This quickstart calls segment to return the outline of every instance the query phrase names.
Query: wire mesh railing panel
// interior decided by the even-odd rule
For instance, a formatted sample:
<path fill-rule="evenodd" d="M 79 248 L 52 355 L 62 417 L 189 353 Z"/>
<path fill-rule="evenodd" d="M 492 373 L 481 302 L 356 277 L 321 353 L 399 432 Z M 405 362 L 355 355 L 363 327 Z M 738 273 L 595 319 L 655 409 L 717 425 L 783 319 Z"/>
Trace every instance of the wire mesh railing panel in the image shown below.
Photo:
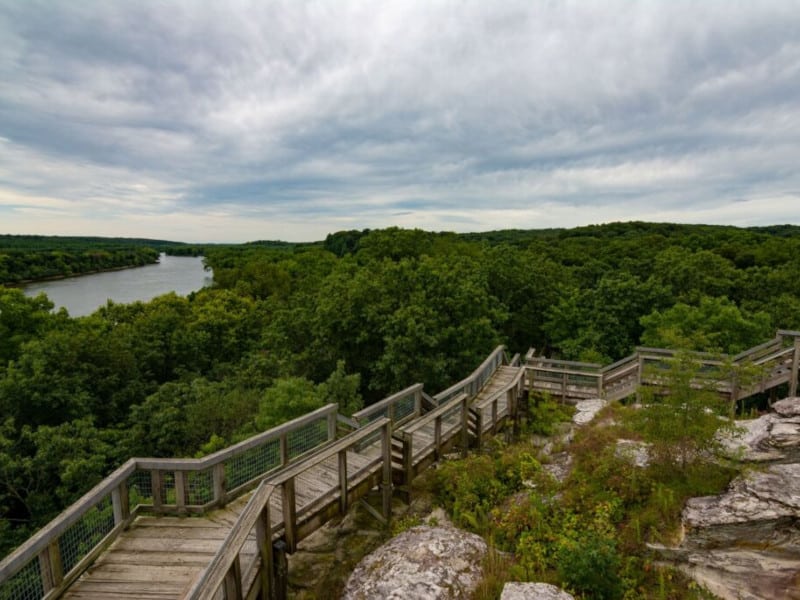
<path fill-rule="evenodd" d="M 173 472 L 162 472 L 160 482 L 160 497 L 163 503 L 169 505 L 176 505 L 177 503 L 176 493 L 175 476 Z"/>
<path fill-rule="evenodd" d="M 233 489 L 257 478 L 281 466 L 280 442 L 277 438 L 261 445 L 247 450 L 228 459 L 225 463 L 225 476 L 228 488 Z"/>
<path fill-rule="evenodd" d="M 152 481 L 150 471 L 136 470 L 128 478 L 127 483 L 130 507 L 132 511 L 138 505 L 149 505 L 153 503 Z"/>
<path fill-rule="evenodd" d="M 364 415 L 357 420 L 363 425 L 361 426 L 368 424 L 384 417 L 389 417 L 389 407 L 387 406 Z"/>
<path fill-rule="evenodd" d="M 64 532 L 59 538 L 59 546 L 64 574 L 68 572 L 102 540 L 114 527 L 113 505 L 110 497 L 106 497 L 89 510 L 75 523 Z"/>
<path fill-rule="evenodd" d="M 397 401 L 394 405 L 394 417 L 393 422 L 398 422 L 413 414 L 415 410 L 416 404 L 415 395 L 408 395 Z"/>
<path fill-rule="evenodd" d="M 0 584 L 0 600 L 38 600 L 43 597 L 44 593 L 41 577 L 41 573 L 38 559 L 34 558 L 17 573 Z"/>
<path fill-rule="evenodd" d="M 186 483 L 187 504 L 191 506 L 202 506 L 212 501 L 214 496 L 213 483 L 213 470 L 211 468 L 201 471 L 189 471 L 186 475 L 187 480 Z"/>
<path fill-rule="evenodd" d="M 295 430 L 291 431 L 287 434 L 288 455 L 290 460 L 311 450 L 328 441 L 328 426 L 327 419 L 320 419 Z"/>
<path fill-rule="evenodd" d="M 463 386 L 449 392 L 445 395 L 436 395 L 440 406 L 446 404 L 466 391 L 468 386 Z"/>

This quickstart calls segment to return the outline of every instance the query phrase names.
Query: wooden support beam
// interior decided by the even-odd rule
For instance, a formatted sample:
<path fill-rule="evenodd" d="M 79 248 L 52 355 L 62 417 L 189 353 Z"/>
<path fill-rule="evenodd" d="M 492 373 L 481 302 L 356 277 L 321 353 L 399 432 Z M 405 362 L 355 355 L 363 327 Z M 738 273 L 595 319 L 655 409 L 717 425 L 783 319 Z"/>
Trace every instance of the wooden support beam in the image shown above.
<path fill-rule="evenodd" d="M 434 447 L 435 445 L 434 457 L 437 462 L 441 457 L 441 440 L 442 420 L 441 415 L 436 417 L 434 424 Z"/>
<path fill-rule="evenodd" d="M 284 466 L 289 463 L 289 454 L 287 434 L 285 433 L 280 436 L 279 440 L 280 448 L 280 455 L 281 465 Z"/>
<path fill-rule="evenodd" d="M 39 554 L 39 561 L 40 573 L 44 592 L 46 593 L 59 587 L 63 581 L 64 575 L 59 546 L 57 537 Z"/>
<path fill-rule="evenodd" d="M 238 553 L 226 575 L 224 585 L 224 594 L 225 600 L 242 600 L 243 596 L 242 595 L 241 572 L 240 561 Z"/>
<path fill-rule="evenodd" d="M 186 512 L 188 484 L 187 477 L 187 472 L 182 470 L 177 470 L 174 472 L 175 484 L 176 505 L 180 512 Z"/>
<path fill-rule="evenodd" d="M 461 427 L 462 441 L 461 446 L 462 454 L 462 458 L 466 458 L 469 450 L 469 396 L 464 396 L 461 401 Z"/>
<path fill-rule="evenodd" d="M 274 578 L 274 585 L 272 589 L 271 600 L 287 600 L 288 596 L 288 571 L 287 546 L 283 541 L 279 540 L 273 544 L 273 564 L 272 566 Z"/>
<path fill-rule="evenodd" d="M 111 493 L 115 526 L 127 520 L 130 516 L 129 492 L 126 480 L 121 482 Z"/>
<path fill-rule="evenodd" d="M 348 486 L 347 463 L 347 449 L 339 451 L 338 456 L 338 472 L 339 482 L 340 504 L 340 510 L 342 514 L 346 513 L 348 509 Z"/>
<path fill-rule="evenodd" d="M 383 514 L 388 526 L 391 521 L 392 481 L 392 458 L 391 454 L 392 422 L 387 422 L 382 429 L 382 454 L 383 458 L 382 479 L 382 502 Z"/>
<path fill-rule="evenodd" d="M 269 502 L 266 502 L 256 523 L 256 539 L 261 562 L 260 579 L 260 592 L 259 596 L 264 600 L 270 600 L 272 592 L 275 586 L 274 562 Z"/>
<path fill-rule="evenodd" d="M 227 499 L 224 463 L 219 463 L 214 465 L 212 473 L 214 496 L 214 502 L 219 506 L 225 506 Z"/>
<path fill-rule="evenodd" d="M 282 504 L 285 534 L 286 543 L 288 552 L 292 553 L 296 551 L 298 541 L 297 536 L 296 504 L 295 489 L 295 481 L 293 477 L 283 482 L 282 487 Z"/>
<path fill-rule="evenodd" d="M 789 396 L 794 397 L 797 395 L 798 383 L 798 367 L 800 364 L 800 337 L 794 337 L 794 351 L 792 361 L 790 388 Z"/>

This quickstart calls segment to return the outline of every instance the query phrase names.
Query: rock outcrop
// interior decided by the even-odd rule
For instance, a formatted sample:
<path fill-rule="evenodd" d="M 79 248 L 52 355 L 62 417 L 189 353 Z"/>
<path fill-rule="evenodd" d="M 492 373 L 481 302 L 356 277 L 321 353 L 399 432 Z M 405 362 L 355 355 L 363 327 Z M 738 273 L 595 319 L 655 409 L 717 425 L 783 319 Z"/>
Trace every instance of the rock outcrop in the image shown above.
<path fill-rule="evenodd" d="M 656 547 L 663 558 L 675 563 L 684 571 L 721 598 L 734 600 L 800 600 L 800 459 L 800 398 L 791 398 L 774 404 L 775 412 L 750 421 L 740 422 L 740 432 L 723 440 L 728 452 L 763 464 L 732 482 L 727 492 L 718 496 L 689 499 L 683 511 L 683 541 L 675 548 Z"/>
<path fill-rule="evenodd" d="M 553 585 L 544 583 L 506 583 L 501 594 L 500 600 L 574 600 L 573 596 Z"/>
<path fill-rule="evenodd" d="M 720 438 L 727 455 L 749 462 L 780 462 L 793 463 L 800 462 L 800 398 L 787 398 L 772 405 L 775 412 L 764 415 L 756 419 L 737 422 L 738 432 Z"/>
<path fill-rule="evenodd" d="M 344 600 L 370 600 L 377 598 L 403 600 L 408 599 L 443 600 L 469 597 L 482 578 L 482 561 L 487 551 L 486 543 L 479 536 L 453 528 L 418 526 L 401 533 L 366 557 L 357 565 L 347 582 L 343 596 Z"/>
<path fill-rule="evenodd" d="M 577 402 L 575 406 L 576 413 L 573 416 L 573 422 L 577 425 L 584 425 L 592 421 L 597 414 L 599 412 L 608 405 L 608 401 L 601 399 L 590 399 Z"/>

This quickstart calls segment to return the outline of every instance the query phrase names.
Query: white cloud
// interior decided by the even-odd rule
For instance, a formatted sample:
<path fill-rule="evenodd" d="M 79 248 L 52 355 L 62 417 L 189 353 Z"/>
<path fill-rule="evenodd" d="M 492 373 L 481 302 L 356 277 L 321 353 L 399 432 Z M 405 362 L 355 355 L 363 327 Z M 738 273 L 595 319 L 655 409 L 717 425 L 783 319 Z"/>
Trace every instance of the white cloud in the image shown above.
<path fill-rule="evenodd" d="M 534 3 L 512 0 L 497 5 L 475 0 L 373 3 L 343 0 L 306 3 L 283 0 L 204 5 L 192 1 L 120 3 L 55 1 L 48 4 L 0 3 L 0 207 L 0 228 L 36 233 L 53 227 L 50 210 L 63 211 L 63 226 L 90 232 L 193 240 L 303 239 L 341 228 L 401 225 L 446 229 L 563 226 L 634 218 L 746 223 L 798 219 L 785 205 L 800 188 L 795 162 L 800 149 L 800 35 L 800 3 L 770 0 L 756 4 L 629 1 Z"/>

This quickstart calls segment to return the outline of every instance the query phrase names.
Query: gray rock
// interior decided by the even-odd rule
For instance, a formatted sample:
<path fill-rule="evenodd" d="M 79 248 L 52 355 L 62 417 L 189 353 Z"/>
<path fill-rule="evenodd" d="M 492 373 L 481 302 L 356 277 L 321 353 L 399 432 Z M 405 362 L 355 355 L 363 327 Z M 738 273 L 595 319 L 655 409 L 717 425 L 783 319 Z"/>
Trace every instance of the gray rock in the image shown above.
<path fill-rule="evenodd" d="M 684 540 L 683 547 L 693 549 L 707 548 L 711 549 L 753 543 L 755 539 L 761 544 L 775 545 L 793 541 L 800 542 L 800 531 L 793 526 L 800 517 L 800 464 L 771 465 L 766 471 L 752 472 L 734 481 L 726 494 L 691 499 L 687 502 L 683 512 Z"/>
<path fill-rule="evenodd" d="M 343 596 L 344 600 L 371 600 L 376 598 L 401 600 L 410 599 L 429 600 L 462 598 L 469 597 L 482 578 L 482 560 L 487 551 L 486 543 L 479 536 L 453 528 L 419 526 L 410 529 L 398 535 L 361 561 L 348 579 Z"/>
<path fill-rule="evenodd" d="M 800 397 L 790 397 L 776 402 L 772 405 L 772 409 L 782 417 L 796 417 L 800 416 Z"/>
<path fill-rule="evenodd" d="M 642 468 L 648 466 L 649 462 L 649 449 L 651 445 L 647 443 L 635 440 L 619 439 L 617 442 L 615 453 L 618 457 L 624 457 L 630 460 L 634 466 Z"/>
<path fill-rule="evenodd" d="M 800 577 L 796 558 L 788 557 L 778 552 L 755 551 L 747 549 L 733 549 L 702 552 L 689 554 L 679 568 L 717 596 L 725 600 L 800 600 Z"/>
<path fill-rule="evenodd" d="M 573 422 L 577 425 L 584 425 L 593 420 L 597 413 L 603 409 L 609 403 L 605 400 L 601 399 L 590 399 L 577 402 L 575 406 L 576 411 L 573 417 Z"/>
<path fill-rule="evenodd" d="M 544 583 L 506 583 L 501 594 L 500 600 L 574 600 L 574 597 L 568 593 L 553 585 Z"/>
<path fill-rule="evenodd" d="M 790 398 L 773 404 L 774 412 L 753 420 L 737 422 L 738 431 L 720 438 L 725 451 L 730 456 L 749 461 L 772 463 L 767 467 L 759 467 L 734 481 L 726 493 L 711 497 L 695 498 L 688 501 L 683 512 L 683 540 L 680 546 L 672 548 L 651 546 L 664 560 L 672 562 L 713 593 L 724 599 L 749 600 L 765 599 L 800 600 L 800 398 Z"/>

